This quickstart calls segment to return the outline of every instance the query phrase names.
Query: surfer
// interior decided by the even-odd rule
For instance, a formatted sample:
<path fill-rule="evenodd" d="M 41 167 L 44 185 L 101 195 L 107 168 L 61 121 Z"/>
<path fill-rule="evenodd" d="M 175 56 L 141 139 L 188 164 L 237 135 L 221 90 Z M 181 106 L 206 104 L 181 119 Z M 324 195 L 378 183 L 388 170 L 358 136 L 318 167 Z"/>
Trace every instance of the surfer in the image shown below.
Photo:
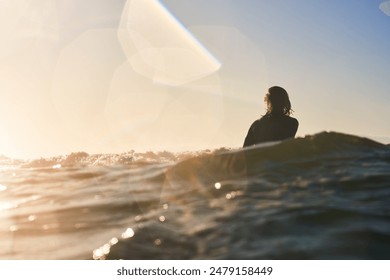
<path fill-rule="evenodd" d="M 264 99 L 267 107 L 267 113 L 259 119 L 253 122 L 253 123 L 250 127 L 244 142 L 244 147 L 266 142 L 277 141 L 293 138 L 297 131 L 299 123 L 298 123 L 297 119 L 290 117 L 291 113 L 293 112 L 287 91 L 281 87 L 277 86 L 270 87 Z"/>

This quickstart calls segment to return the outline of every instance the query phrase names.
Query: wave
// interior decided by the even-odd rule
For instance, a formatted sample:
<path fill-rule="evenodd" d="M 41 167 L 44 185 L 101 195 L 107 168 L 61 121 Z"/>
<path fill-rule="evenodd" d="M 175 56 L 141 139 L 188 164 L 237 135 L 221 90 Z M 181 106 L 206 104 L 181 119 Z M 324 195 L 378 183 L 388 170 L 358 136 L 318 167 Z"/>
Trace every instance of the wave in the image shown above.
<path fill-rule="evenodd" d="M 343 154 L 356 150 L 360 152 L 364 150 L 389 148 L 390 145 L 385 145 L 366 138 L 334 132 L 323 132 L 314 135 L 278 142 L 262 144 L 243 149 L 233 148 L 223 148 L 212 150 L 207 150 L 180 152 L 159 151 L 137 152 L 133 150 L 119 154 L 90 154 L 86 152 L 75 152 L 68 155 L 59 156 L 48 158 L 43 158 L 25 161 L 11 158 L 4 156 L 0 156 L 0 165 L 5 166 L 9 165 L 18 166 L 29 168 L 45 168 L 55 166 L 96 166 L 119 165 L 130 165 L 136 163 L 175 163 L 201 156 L 212 156 L 224 154 L 227 157 L 234 155 L 238 157 L 244 153 L 258 159 L 262 158 L 270 160 L 285 160 L 293 158 L 321 155 L 327 154 L 329 157 L 336 153 Z M 198 159 L 193 161 L 200 161 Z"/>
<path fill-rule="evenodd" d="M 204 151 L 186 152 L 175 153 L 166 151 L 160 151 L 156 152 L 152 151 L 144 152 L 143 153 L 139 152 L 131 151 L 119 154 L 89 154 L 86 152 L 75 152 L 68 155 L 36 159 L 28 161 L 18 160 L 14 160 L 4 157 L 4 161 L 0 159 L 0 164 L 5 165 L 20 165 L 20 167 L 29 168 L 50 168 L 54 166 L 59 168 L 62 167 L 98 166 L 128 165 L 141 164 L 169 163 L 173 163 L 202 154 L 212 153 L 209 149 Z"/>
<path fill-rule="evenodd" d="M 390 191 L 388 187 L 390 180 L 390 147 L 368 139 L 334 132 L 325 132 L 311 136 L 247 148 L 199 155 L 176 163 L 150 181 L 158 187 L 152 189 L 160 193 L 160 198 L 153 211 L 144 211 L 144 215 L 131 225 L 132 236 L 122 235 L 96 249 L 93 254 L 94 259 L 289 259 L 385 259 L 389 257 L 387 251 L 390 247 L 390 226 L 388 222 L 390 210 Z"/>
<path fill-rule="evenodd" d="M 181 178 L 188 176 L 216 182 L 220 180 L 232 180 L 254 175 L 262 174 L 261 171 L 268 173 L 275 169 L 280 175 L 299 174 L 296 172 L 304 172 L 307 167 L 319 167 L 324 163 L 329 164 L 328 159 L 339 162 L 350 158 L 363 157 L 363 156 L 376 158 L 378 155 L 387 156 L 389 151 L 389 147 L 385 145 L 366 138 L 350 135 L 332 132 L 324 132 L 315 135 L 279 142 L 263 144 L 243 149 L 238 149 L 219 151 L 209 154 L 205 154 L 182 161 L 173 166 L 167 173 L 167 177 L 175 176 Z"/>

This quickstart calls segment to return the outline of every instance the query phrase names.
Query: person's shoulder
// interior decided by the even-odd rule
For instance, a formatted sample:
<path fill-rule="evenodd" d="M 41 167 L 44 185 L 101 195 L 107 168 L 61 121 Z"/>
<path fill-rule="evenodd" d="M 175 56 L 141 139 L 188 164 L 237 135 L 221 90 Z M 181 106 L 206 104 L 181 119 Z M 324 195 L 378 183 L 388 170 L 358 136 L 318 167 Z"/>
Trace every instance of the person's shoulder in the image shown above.
<path fill-rule="evenodd" d="M 267 115 L 263 115 L 265 116 L 261 116 L 258 120 L 257 118 L 253 123 L 257 123 L 257 124 L 262 122 L 266 120 L 268 117 Z"/>
<path fill-rule="evenodd" d="M 262 122 L 266 121 L 270 119 L 272 119 L 272 115 L 270 114 L 267 114 L 263 115 L 256 121 L 261 122 Z"/>
<path fill-rule="evenodd" d="M 257 119 L 254 121 L 253 122 L 250 128 L 251 129 L 256 129 L 262 126 L 264 122 L 264 116 L 260 117 L 259 119 Z"/>
<path fill-rule="evenodd" d="M 253 123 L 256 123 L 256 125 L 261 125 L 269 122 L 271 119 L 270 115 L 267 114 L 262 116 Z"/>
<path fill-rule="evenodd" d="M 299 125 L 299 123 L 297 119 L 293 117 L 289 116 L 286 116 L 291 124 L 293 124 L 297 126 Z"/>
<path fill-rule="evenodd" d="M 259 125 L 261 122 L 261 118 L 257 119 L 254 121 L 253 122 L 251 126 L 251 127 L 255 127 Z"/>

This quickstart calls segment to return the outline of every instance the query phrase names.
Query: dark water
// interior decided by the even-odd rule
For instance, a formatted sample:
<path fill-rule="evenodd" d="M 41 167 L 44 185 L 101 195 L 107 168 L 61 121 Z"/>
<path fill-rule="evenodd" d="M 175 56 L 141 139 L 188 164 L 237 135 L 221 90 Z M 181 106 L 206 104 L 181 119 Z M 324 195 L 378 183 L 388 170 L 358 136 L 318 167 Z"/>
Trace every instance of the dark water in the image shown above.
<path fill-rule="evenodd" d="M 336 133 L 321 133 L 316 135 L 249 149 L 223 149 L 216 151 L 189 152 L 176 154 L 167 152 L 155 153 L 141 153 L 131 152 L 115 155 L 92 155 L 77 153 L 67 156 L 28 162 L 1 158 L 0 189 L 0 259 L 390 259 L 390 147 L 364 138 Z"/>

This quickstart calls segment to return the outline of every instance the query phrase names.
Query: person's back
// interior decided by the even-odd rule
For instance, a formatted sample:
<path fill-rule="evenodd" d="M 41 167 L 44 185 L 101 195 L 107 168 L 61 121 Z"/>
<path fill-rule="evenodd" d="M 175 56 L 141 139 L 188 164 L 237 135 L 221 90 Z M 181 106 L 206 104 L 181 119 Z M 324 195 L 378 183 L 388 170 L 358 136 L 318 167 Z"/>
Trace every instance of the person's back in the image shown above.
<path fill-rule="evenodd" d="M 253 123 L 250 128 L 244 142 L 244 147 L 266 142 L 277 141 L 281 141 L 286 139 L 295 137 L 299 123 L 295 118 L 290 117 L 291 111 L 292 113 L 291 104 L 287 93 L 282 87 L 271 87 L 268 94 L 266 95 L 265 100 L 267 104 L 267 113 L 261 118 Z"/>

